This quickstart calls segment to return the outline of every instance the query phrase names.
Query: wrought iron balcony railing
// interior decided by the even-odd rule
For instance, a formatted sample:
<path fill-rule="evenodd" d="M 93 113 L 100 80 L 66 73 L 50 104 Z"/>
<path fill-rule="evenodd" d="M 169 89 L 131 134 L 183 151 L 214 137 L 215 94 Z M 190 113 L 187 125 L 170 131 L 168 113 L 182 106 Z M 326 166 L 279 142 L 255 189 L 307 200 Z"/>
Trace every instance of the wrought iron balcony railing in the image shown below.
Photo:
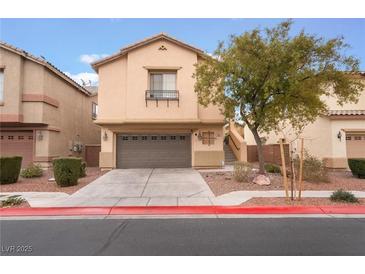
<path fill-rule="evenodd" d="M 169 106 L 169 101 L 177 101 L 179 107 L 179 91 L 177 90 L 146 90 L 145 94 L 146 106 L 147 108 L 148 104 L 148 101 L 151 100 L 156 101 L 156 106 L 158 106 L 158 102 L 159 100 L 163 100 L 167 101 L 167 106 Z"/>

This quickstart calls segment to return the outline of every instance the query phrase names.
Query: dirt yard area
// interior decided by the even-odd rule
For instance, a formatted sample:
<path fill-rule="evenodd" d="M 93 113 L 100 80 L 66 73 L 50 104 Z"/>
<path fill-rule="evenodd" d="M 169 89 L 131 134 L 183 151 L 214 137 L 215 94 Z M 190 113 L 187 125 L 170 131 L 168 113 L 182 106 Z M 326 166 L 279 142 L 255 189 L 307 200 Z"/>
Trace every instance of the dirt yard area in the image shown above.
<path fill-rule="evenodd" d="M 249 200 L 241 204 L 241 205 L 246 206 L 269 206 L 267 205 L 274 206 L 352 206 L 365 205 L 365 199 L 363 198 L 359 199 L 359 203 L 334 202 L 332 201 L 328 198 L 303 198 L 299 201 L 295 200 L 295 201 L 288 200 L 285 198 L 273 198 L 261 197 L 257 197 Z"/>
<path fill-rule="evenodd" d="M 261 190 L 265 191 L 270 190 L 283 190 L 282 176 L 279 174 L 268 174 L 272 184 L 268 186 L 262 186 L 252 183 L 239 182 L 234 179 L 232 172 L 202 172 L 202 176 L 216 196 L 235 191 L 248 190 Z M 359 179 L 352 176 L 351 172 L 342 171 L 329 172 L 330 182 L 303 182 L 303 190 L 335 190 L 342 189 L 350 191 L 352 190 L 365 191 L 365 179 Z"/>
<path fill-rule="evenodd" d="M 89 167 L 86 172 L 87 176 L 78 180 L 78 184 L 76 186 L 64 187 L 59 187 L 55 181 L 49 182 L 48 179 L 53 177 L 53 170 L 49 169 L 43 172 L 43 176 L 36 178 L 25 178 L 19 177 L 19 181 L 13 184 L 0 185 L 0 193 L 11 192 L 63 192 L 68 194 L 72 194 L 83 187 L 87 185 L 102 175 L 107 172 L 101 172 L 99 168 L 93 167 Z"/>

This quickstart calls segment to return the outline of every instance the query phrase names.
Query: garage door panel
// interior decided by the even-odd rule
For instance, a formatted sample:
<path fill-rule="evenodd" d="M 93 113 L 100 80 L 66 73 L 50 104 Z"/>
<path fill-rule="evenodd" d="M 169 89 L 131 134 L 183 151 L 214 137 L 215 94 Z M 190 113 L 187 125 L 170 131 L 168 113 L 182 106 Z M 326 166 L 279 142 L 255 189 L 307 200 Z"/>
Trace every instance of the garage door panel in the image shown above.
<path fill-rule="evenodd" d="M 0 136 L 0 152 L 1 156 L 23 156 L 22 164 L 22 168 L 28 165 L 33 161 L 33 131 L 2 131 Z"/>
<path fill-rule="evenodd" d="M 346 134 L 346 141 L 347 157 L 350 158 L 365 158 L 365 134 Z"/>
<path fill-rule="evenodd" d="M 117 150 L 117 168 L 144 168 L 167 167 L 191 167 L 191 149 L 190 134 L 158 135 L 148 135 L 118 135 Z"/>

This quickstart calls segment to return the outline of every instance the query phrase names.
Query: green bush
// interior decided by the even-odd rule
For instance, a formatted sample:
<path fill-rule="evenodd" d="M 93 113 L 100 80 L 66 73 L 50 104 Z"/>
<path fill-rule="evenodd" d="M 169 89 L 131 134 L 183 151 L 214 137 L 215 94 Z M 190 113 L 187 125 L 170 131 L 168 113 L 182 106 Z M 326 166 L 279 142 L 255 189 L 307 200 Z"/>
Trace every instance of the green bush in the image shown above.
<path fill-rule="evenodd" d="M 86 162 L 82 161 L 80 168 L 80 173 L 79 177 L 81 178 L 86 176 Z"/>
<path fill-rule="evenodd" d="M 40 165 L 38 164 L 30 164 L 27 168 L 23 169 L 20 174 L 21 177 L 26 178 L 41 177 L 43 175 L 43 171 Z"/>
<path fill-rule="evenodd" d="M 365 179 L 365 158 L 360 158 L 356 159 L 348 159 L 348 164 L 351 170 L 353 175 L 359 178 Z"/>
<path fill-rule="evenodd" d="M 273 164 L 265 164 L 265 167 L 264 165 L 266 172 L 273 173 L 281 173 L 281 169 L 280 166 Z"/>
<path fill-rule="evenodd" d="M 239 182 L 250 182 L 251 179 L 253 174 L 251 165 L 247 163 L 243 162 L 235 162 L 234 167 L 233 175 L 236 181 L 237 180 Z"/>
<path fill-rule="evenodd" d="M 325 165 L 324 161 L 321 160 L 311 155 L 310 155 L 306 150 L 304 154 L 303 169 L 303 179 L 312 182 L 329 182 L 328 171 Z M 299 174 L 299 169 L 300 161 L 299 157 L 298 157 L 294 159 L 294 164 L 297 174 Z"/>
<path fill-rule="evenodd" d="M 11 207 L 17 205 L 19 205 L 26 201 L 25 199 L 20 196 L 22 195 L 13 195 L 8 197 L 4 200 L 2 201 L 0 201 L 0 207 Z"/>
<path fill-rule="evenodd" d="M 14 156 L 12 157 L 1 157 L 0 160 L 0 184 L 7 184 L 16 183 L 18 179 L 20 173 L 21 167 L 22 157 L 20 156 Z"/>
<path fill-rule="evenodd" d="M 331 200 L 337 202 L 357 203 L 359 202 L 357 198 L 352 193 L 345 191 L 341 189 L 340 189 L 336 191 L 332 193 L 332 194 L 330 197 Z"/>
<path fill-rule="evenodd" d="M 81 159 L 80 158 L 70 157 L 66 157 L 62 158 L 58 158 L 53 160 L 53 167 L 55 180 L 58 185 L 62 187 L 77 185 L 79 177 L 80 177 L 81 163 Z"/>

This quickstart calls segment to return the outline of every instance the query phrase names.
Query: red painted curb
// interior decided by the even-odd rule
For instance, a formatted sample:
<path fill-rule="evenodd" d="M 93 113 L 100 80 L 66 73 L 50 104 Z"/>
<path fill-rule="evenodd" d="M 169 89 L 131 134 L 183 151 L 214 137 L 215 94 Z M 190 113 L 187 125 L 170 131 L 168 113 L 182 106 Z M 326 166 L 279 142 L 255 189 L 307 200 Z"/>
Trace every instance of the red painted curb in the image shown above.
<path fill-rule="evenodd" d="M 226 206 L 153 206 L 149 207 L 115 207 L 111 209 L 110 215 L 168 215 L 191 214 L 323 214 L 323 212 L 320 208 L 316 207 L 281 207 L 277 206 L 273 207 L 272 206 L 268 207 L 264 206 L 260 207 L 227 206 Z M 365 207 L 364 212 L 365 214 Z"/>
<path fill-rule="evenodd" d="M 261 206 L 255 207 L 233 206 L 124 206 L 120 207 L 55 207 L 33 208 L 0 208 L 0 216 L 8 217 L 15 216 L 73 216 L 96 215 L 180 215 L 222 214 L 305 214 L 365 214 L 365 206 L 320 206 L 316 207 L 312 206 L 294 206 L 290 207 L 284 206 Z"/>
<path fill-rule="evenodd" d="M 37 207 L 32 208 L 0 208 L 0 216 L 68 216 L 89 215 L 109 215 L 111 207 Z"/>

